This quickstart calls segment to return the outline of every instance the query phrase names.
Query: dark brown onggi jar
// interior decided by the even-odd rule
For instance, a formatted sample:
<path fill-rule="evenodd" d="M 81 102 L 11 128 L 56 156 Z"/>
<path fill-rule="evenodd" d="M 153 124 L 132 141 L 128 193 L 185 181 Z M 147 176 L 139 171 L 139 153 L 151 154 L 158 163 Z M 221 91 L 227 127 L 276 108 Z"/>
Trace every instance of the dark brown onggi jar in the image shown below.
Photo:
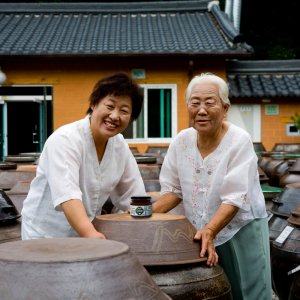
<path fill-rule="evenodd" d="M 278 237 L 272 241 L 270 251 L 271 249 L 271 259 L 272 279 L 273 289 L 279 298 L 283 300 L 287 299 L 290 300 L 294 300 L 299 299 L 300 291 L 300 279 L 298 270 L 300 263 L 300 205 L 299 205 L 290 213 L 289 218 L 285 221 L 286 223 Z"/>
<path fill-rule="evenodd" d="M 272 158 L 272 160 L 271 160 L 266 164 L 265 169 L 266 176 L 269 178 L 269 184 L 273 186 L 279 186 L 279 182 L 280 178 L 288 172 L 288 163 L 283 159 L 276 158 Z"/>
<path fill-rule="evenodd" d="M 151 197 L 149 196 L 133 196 L 132 198 L 131 196 L 130 211 L 130 215 L 134 217 L 150 217 L 152 214 L 152 206 Z"/>

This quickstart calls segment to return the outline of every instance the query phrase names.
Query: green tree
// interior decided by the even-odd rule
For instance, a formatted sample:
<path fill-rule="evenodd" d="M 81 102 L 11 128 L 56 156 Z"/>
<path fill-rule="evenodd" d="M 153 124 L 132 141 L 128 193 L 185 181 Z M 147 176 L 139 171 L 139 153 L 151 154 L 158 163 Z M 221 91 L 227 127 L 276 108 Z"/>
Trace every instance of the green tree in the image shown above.
<path fill-rule="evenodd" d="M 292 117 L 291 115 L 291 119 L 294 123 L 297 129 L 300 130 L 300 115 L 296 112 Z"/>
<path fill-rule="evenodd" d="M 241 25 L 240 31 L 246 38 L 247 43 L 254 48 L 254 59 L 300 59 L 300 43 L 298 25 L 300 6 L 300 0 L 289 0 L 284 3 L 280 0 L 242 0 Z"/>

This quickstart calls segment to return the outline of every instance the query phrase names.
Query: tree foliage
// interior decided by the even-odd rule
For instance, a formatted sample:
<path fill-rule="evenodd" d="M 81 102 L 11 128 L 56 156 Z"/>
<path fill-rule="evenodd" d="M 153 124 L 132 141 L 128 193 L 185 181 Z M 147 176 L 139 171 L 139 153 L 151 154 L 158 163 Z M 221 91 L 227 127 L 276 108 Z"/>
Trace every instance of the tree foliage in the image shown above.
<path fill-rule="evenodd" d="M 245 35 L 248 44 L 250 44 L 254 49 L 254 59 L 300 59 L 300 43 L 298 25 L 300 6 L 300 0 L 289 0 L 285 1 L 277 0 L 242 0 L 241 27 L 240 31 Z"/>

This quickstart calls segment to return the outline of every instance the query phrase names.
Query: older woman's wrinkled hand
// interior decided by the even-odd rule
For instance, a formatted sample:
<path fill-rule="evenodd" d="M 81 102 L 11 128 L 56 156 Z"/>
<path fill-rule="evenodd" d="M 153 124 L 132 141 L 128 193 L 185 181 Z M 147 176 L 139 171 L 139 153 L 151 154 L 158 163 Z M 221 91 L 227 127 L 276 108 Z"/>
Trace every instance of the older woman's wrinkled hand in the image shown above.
<path fill-rule="evenodd" d="M 205 227 L 201 230 L 197 231 L 194 240 L 201 240 L 201 246 L 200 257 L 204 257 L 207 252 L 207 265 L 211 266 L 215 266 L 218 262 L 218 255 L 216 252 L 213 240 L 214 240 L 215 236 L 213 230 L 209 228 Z"/>

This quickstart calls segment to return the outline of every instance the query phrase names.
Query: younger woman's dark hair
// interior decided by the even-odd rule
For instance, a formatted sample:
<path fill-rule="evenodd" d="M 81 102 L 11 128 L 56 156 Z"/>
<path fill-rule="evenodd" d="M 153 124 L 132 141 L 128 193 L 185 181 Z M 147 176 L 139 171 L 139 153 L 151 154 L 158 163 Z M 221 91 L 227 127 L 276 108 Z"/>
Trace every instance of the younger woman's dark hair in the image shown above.
<path fill-rule="evenodd" d="M 94 87 L 89 99 L 89 107 L 87 111 L 87 115 L 92 113 L 92 107 L 96 106 L 100 101 L 108 95 L 119 96 L 130 96 L 132 103 L 132 110 L 131 121 L 136 120 L 138 117 L 142 109 L 144 96 L 143 95 L 143 89 L 126 73 L 122 72 L 118 72 L 102 79 L 98 81 Z"/>

